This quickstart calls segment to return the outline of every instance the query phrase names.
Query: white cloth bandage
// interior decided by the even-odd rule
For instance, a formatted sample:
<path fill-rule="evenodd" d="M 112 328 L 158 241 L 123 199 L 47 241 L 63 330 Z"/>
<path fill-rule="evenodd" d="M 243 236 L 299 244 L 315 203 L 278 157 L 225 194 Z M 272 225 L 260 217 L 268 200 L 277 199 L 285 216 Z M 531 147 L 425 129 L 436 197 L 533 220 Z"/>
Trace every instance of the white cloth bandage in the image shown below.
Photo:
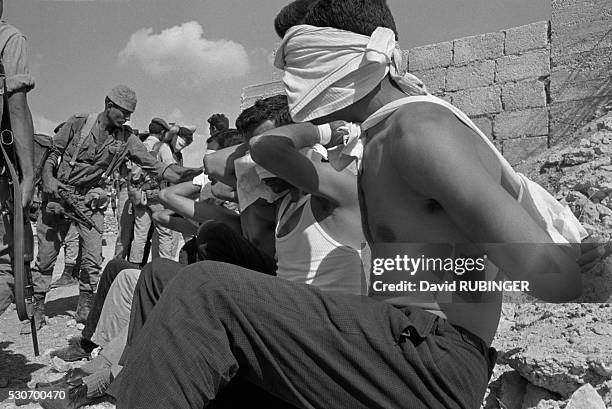
<path fill-rule="evenodd" d="M 295 122 L 304 122 L 331 114 L 360 100 L 373 90 L 388 74 L 407 95 L 422 95 L 428 94 L 422 82 L 412 74 L 404 75 L 400 74 L 401 60 L 401 53 L 396 44 L 394 31 L 379 26 L 370 37 L 343 30 L 326 27 L 316 27 L 308 25 L 297 25 L 288 30 L 276 54 L 275 67 L 285 70 L 283 78 L 291 116 Z"/>
<path fill-rule="evenodd" d="M 318 125 L 317 128 L 319 136 L 319 143 L 324 146 L 330 143 L 332 134 L 332 130 L 330 124 L 328 123 L 329 124 Z"/>

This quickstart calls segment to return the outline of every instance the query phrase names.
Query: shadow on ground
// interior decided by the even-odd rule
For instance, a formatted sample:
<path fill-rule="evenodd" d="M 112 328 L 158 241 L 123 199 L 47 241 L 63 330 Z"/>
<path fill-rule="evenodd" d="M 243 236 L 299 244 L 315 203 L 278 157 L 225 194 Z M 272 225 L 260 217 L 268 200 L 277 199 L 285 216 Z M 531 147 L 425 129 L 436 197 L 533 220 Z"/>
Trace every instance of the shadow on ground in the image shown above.
<path fill-rule="evenodd" d="M 51 318 L 60 315 L 72 316 L 76 308 L 78 300 L 78 295 L 54 299 L 45 303 L 45 315 Z"/>
<path fill-rule="evenodd" d="M 25 355 L 17 354 L 7 349 L 13 342 L 4 341 L 0 343 L 0 368 L 2 368 L 2 377 L 8 377 L 2 380 L 3 388 L 0 388 L 0 403 L 8 398 L 8 389 L 27 388 L 27 384 L 32 378 L 32 374 L 45 366 L 41 364 L 29 362 Z"/>

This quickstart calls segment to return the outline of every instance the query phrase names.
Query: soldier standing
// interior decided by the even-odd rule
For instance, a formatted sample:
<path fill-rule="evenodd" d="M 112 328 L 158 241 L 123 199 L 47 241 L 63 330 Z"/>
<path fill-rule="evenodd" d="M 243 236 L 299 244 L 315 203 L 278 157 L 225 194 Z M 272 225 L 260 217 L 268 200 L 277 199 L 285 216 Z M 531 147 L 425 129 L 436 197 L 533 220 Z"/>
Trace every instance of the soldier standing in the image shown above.
<path fill-rule="evenodd" d="M 164 164 L 149 154 L 144 144 L 126 123 L 136 108 L 136 93 L 126 85 L 118 85 L 112 89 L 106 98 L 104 111 L 96 115 L 75 115 L 69 119 L 54 140 L 55 144 L 45 164 L 42 175 L 44 197 L 38 234 L 39 250 L 35 267 L 32 273 L 35 302 L 34 313 L 37 329 L 44 324 L 44 299 L 49 288 L 52 272 L 49 268 L 57 257 L 59 241 L 71 222 L 77 223 L 79 232 L 82 258 L 79 282 L 79 299 L 76 312 L 77 322 L 85 322 L 88 315 L 101 270 L 102 258 L 102 236 L 104 220 L 104 211 L 108 203 L 105 187 L 116 169 L 124 167 L 128 159 L 159 178 L 175 183 L 195 176 L 200 170 Z"/>
<path fill-rule="evenodd" d="M 9 119 L 11 124 L 14 144 L 14 150 L 18 158 L 18 165 L 21 176 L 20 182 L 22 193 L 21 202 L 11 203 L 9 182 L 10 177 L 4 155 L 0 154 L 0 293 L 0 315 L 8 308 L 13 298 L 13 289 L 15 282 L 13 274 L 14 268 L 14 260 L 13 247 L 15 240 L 13 236 L 13 222 L 24 223 L 25 242 L 32 245 L 32 235 L 30 223 L 23 220 L 13 220 L 12 214 L 14 207 L 21 206 L 24 210 L 24 214 L 29 214 L 29 206 L 32 199 L 34 174 L 33 165 L 33 127 L 31 114 L 27 102 L 26 94 L 34 87 L 34 79 L 30 76 L 27 63 L 27 44 L 26 39 L 20 31 L 4 21 L 0 20 L 0 57 L 3 70 L 0 86 L 0 98 L 6 96 L 7 104 L 2 106 L 2 131 L 7 130 Z M 3 1 L 0 0 L 0 19 L 3 13 Z M 31 254 L 32 250 L 31 246 L 26 246 L 26 253 Z"/>

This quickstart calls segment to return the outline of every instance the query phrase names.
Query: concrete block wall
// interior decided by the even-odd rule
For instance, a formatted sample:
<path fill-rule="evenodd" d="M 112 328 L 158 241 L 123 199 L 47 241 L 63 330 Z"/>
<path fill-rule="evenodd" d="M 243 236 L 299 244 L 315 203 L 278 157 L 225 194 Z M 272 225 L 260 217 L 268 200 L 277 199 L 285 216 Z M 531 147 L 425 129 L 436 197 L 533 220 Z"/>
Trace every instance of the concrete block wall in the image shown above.
<path fill-rule="evenodd" d="M 550 78 L 550 42 L 548 21 L 542 21 L 498 32 L 483 34 L 415 48 L 404 51 L 408 71 L 420 77 L 432 93 L 449 101 L 464 111 L 491 138 L 506 157 L 513 164 L 548 147 L 549 113 L 547 89 Z"/>
<path fill-rule="evenodd" d="M 600 115 L 605 108 L 611 109 L 612 93 L 612 0 L 552 0 L 551 39 L 551 80 L 550 84 L 551 116 L 550 142 L 553 144 L 566 138 L 584 123 Z"/>
<path fill-rule="evenodd" d="M 515 164 L 569 137 L 582 125 L 612 107 L 612 0 L 552 0 L 552 15 L 550 21 L 541 21 L 492 33 L 482 34 L 414 48 L 404 51 L 404 67 L 423 80 L 430 92 L 452 103 L 467 113 L 504 154 L 511 164 Z M 276 72 L 274 81 L 245 88 L 242 97 L 241 109 L 251 106 L 256 99 L 284 92 Z"/>

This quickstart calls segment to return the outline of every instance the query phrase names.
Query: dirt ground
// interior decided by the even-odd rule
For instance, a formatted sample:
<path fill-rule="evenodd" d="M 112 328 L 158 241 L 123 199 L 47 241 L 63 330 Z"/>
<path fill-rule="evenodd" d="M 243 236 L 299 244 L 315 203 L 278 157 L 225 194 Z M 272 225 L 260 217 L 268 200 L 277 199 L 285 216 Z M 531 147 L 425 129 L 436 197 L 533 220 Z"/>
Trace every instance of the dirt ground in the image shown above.
<path fill-rule="evenodd" d="M 51 350 L 67 346 L 67 340 L 72 337 L 80 335 L 82 324 L 76 324 L 73 318 L 78 298 L 78 284 L 68 287 L 52 289 L 48 294 L 46 300 L 46 314 L 48 322 L 38 333 L 40 356 L 35 358 L 31 337 L 27 335 L 19 335 L 21 324 L 18 319 L 16 311 L 13 306 L 0 317 L 0 409 L 16 408 L 15 402 L 8 399 L 10 390 L 21 389 L 32 387 L 38 382 L 50 380 L 59 377 L 48 354 Z M 105 234 L 105 245 L 103 251 L 105 263 L 112 258 L 114 250 L 115 233 Z M 63 255 L 61 251 L 54 270 L 53 280 L 59 278 L 63 270 Z M 105 401 L 84 408 L 101 409 L 115 408 L 112 404 Z M 38 404 L 33 403 L 19 407 L 25 409 L 41 408 Z M 73 367 L 83 365 L 85 361 L 72 363 Z"/>

